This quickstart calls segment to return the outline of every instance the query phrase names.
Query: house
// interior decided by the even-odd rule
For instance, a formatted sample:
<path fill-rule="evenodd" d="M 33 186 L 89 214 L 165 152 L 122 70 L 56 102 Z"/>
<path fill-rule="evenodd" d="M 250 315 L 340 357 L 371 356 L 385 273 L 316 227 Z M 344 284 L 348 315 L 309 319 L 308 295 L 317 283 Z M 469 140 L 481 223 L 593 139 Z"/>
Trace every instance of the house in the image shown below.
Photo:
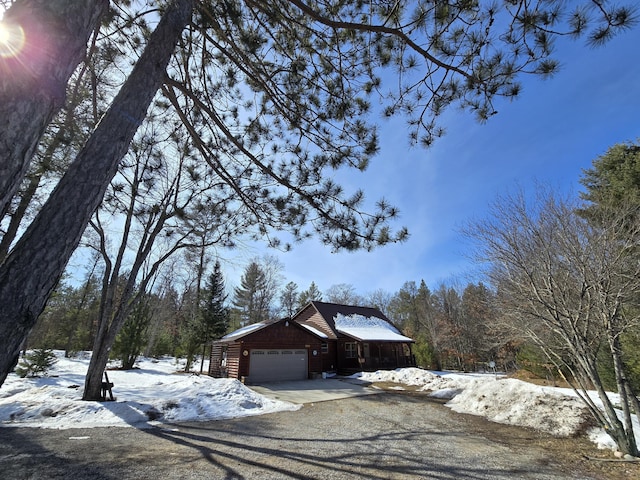
<path fill-rule="evenodd" d="M 292 317 L 272 322 L 262 322 L 246 326 L 227 335 L 220 340 L 213 343 L 209 372 L 210 376 L 235 378 L 251 383 L 305 379 L 318 377 L 327 372 L 350 374 L 361 371 L 371 371 L 416 365 L 411 350 L 413 340 L 403 335 L 382 312 L 374 308 L 343 305 L 313 301 Z"/>

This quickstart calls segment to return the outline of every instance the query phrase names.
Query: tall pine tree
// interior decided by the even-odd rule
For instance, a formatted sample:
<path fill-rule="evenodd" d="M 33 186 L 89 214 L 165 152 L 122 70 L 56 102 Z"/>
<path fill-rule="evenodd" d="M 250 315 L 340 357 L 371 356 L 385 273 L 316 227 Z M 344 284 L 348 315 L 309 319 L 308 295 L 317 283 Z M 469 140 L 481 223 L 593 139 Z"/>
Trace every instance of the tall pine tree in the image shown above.
<path fill-rule="evenodd" d="M 226 334 L 229 324 L 229 310 L 225 304 L 227 297 L 225 290 L 224 280 L 219 261 L 216 261 L 213 272 L 210 275 L 205 286 L 202 303 L 202 316 L 204 336 L 204 341 L 209 341 L 220 338 Z"/>
<path fill-rule="evenodd" d="M 280 301 L 281 307 L 285 315 L 292 317 L 295 313 L 298 307 L 298 300 L 300 295 L 297 290 L 298 286 L 295 282 L 289 282 L 284 288 L 280 296 Z"/>
<path fill-rule="evenodd" d="M 298 304 L 299 308 L 303 308 L 307 304 L 312 301 L 322 301 L 322 294 L 316 284 L 312 281 L 308 289 L 300 293 L 298 297 Z"/>
<path fill-rule="evenodd" d="M 218 339 L 225 335 L 228 329 L 230 321 L 230 313 L 226 303 L 227 295 L 225 291 L 225 287 L 223 275 L 221 269 L 220 262 L 216 261 L 213 272 L 210 275 L 202 293 L 201 316 L 201 321 L 203 348 L 203 352 L 200 370 L 202 373 L 204 364 L 204 360 L 208 344 L 213 340 Z"/>
<path fill-rule="evenodd" d="M 240 312 L 242 326 L 268 320 L 269 318 L 269 306 L 267 292 L 267 281 L 265 273 L 257 261 L 252 261 L 246 268 L 241 280 L 241 285 L 234 290 L 234 299 L 233 304 Z"/>

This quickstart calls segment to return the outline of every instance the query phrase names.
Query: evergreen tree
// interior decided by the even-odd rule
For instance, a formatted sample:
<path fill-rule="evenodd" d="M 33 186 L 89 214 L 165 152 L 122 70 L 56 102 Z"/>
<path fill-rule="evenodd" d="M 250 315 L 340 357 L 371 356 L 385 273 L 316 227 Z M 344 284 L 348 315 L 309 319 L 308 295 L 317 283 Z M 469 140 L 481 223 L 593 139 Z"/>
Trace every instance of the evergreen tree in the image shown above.
<path fill-rule="evenodd" d="M 15 370 L 16 374 L 21 378 L 30 377 L 38 377 L 42 375 L 46 375 L 47 372 L 57 361 L 54 351 L 50 349 L 36 349 L 31 352 L 27 353 Z"/>
<path fill-rule="evenodd" d="M 77 287 L 72 286 L 64 279 L 57 287 L 36 325 L 29 335 L 25 348 L 44 348 L 65 349 L 65 357 L 73 356 L 75 352 L 82 350 L 90 350 L 96 330 L 96 320 L 99 315 L 100 291 L 99 280 L 90 272 L 87 277 L 83 286 Z"/>
<path fill-rule="evenodd" d="M 287 317 L 292 317 L 296 312 L 298 308 L 300 295 L 297 291 L 298 285 L 294 282 L 289 282 L 284 288 L 280 296 L 280 302 L 282 310 Z"/>
<path fill-rule="evenodd" d="M 226 305 L 227 295 L 225 291 L 225 286 L 224 279 L 219 261 L 216 261 L 213 271 L 207 281 L 203 294 L 203 304 L 201 308 L 204 327 L 204 332 L 203 341 L 208 342 L 215 339 L 219 339 L 226 334 L 229 324 L 229 310 Z"/>
<path fill-rule="evenodd" d="M 233 304 L 241 313 L 241 326 L 249 324 L 265 321 L 269 319 L 269 300 L 267 280 L 265 273 L 257 261 L 252 261 L 246 268 L 244 273 L 241 278 L 241 282 L 240 286 L 234 289 L 234 297 Z"/>
<path fill-rule="evenodd" d="M 220 338 L 226 334 L 230 323 L 230 312 L 226 304 L 227 295 L 225 291 L 225 286 L 224 279 L 219 261 L 216 261 L 213 272 L 210 275 L 201 294 L 200 321 L 200 341 L 202 345 L 202 355 L 200 369 L 202 373 L 204 366 L 204 361 L 208 347 L 211 341 Z"/>
<path fill-rule="evenodd" d="M 593 161 L 591 168 L 584 170 L 580 182 L 587 189 L 581 193 L 581 198 L 587 202 L 586 207 L 581 211 L 585 216 L 596 220 L 603 214 L 598 211 L 609 213 L 611 207 L 630 215 L 639 216 L 637 211 L 640 207 L 640 143 L 635 143 L 616 144 L 608 149 L 606 153 Z"/>
<path fill-rule="evenodd" d="M 321 292 L 313 280 L 308 289 L 300 293 L 298 300 L 298 309 L 302 308 L 312 301 L 322 301 L 323 297 Z"/>
<path fill-rule="evenodd" d="M 583 216 L 593 222 L 606 224 L 611 215 L 621 215 L 625 217 L 627 225 L 631 232 L 640 220 L 640 142 L 613 145 L 607 152 L 593 161 L 591 168 L 584 170 L 580 182 L 587 189 L 581 193 L 581 197 L 587 204 L 579 211 Z M 620 345 L 623 352 L 622 356 L 631 383 L 636 391 L 640 391 L 640 324 L 632 324 L 620 334 Z M 612 364 L 605 354 L 599 366 L 602 375 L 609 378 L 615 377 Z M 630 262 L 639 261 L 640 250 L 636 249 L 625 252 Z M 620 313 L 628 316 L 637 315 L 637 312 L 630 312 L 628 308 Z M 635 292 L 634 296 L 639 296 L 640 292 Z"/>
<path fill-rule="evenodd" d="M 417 288 L 414 281 L 409 281 L 404 283 L 398 292 L 394 296 L 390 303 L 390 307 L 389 314 L 395 321 L 397 325 L 404 333 L 410 337 L 415 337 L 418 335 L 419 325 L 418 311 L 416 302 L 417 292 Z"/>
<path fill-rule="evenodd" d="M 151 322 L 151 299 L 149 294 L 143 294 L 141 298 L 135 303 L 117 336 L 110 356 L 121 359 L 122 369 L 129 370 L 133 368 L 138 357 L 141 353 L 148 340 L 148 329 Z"/>

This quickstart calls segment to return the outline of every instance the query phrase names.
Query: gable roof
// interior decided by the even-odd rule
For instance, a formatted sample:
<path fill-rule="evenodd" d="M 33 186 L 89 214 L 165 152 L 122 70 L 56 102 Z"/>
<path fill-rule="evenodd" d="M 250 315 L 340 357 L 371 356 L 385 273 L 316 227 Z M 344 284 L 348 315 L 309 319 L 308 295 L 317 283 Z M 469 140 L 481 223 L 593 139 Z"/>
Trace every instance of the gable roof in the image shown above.
<path fill-rule="evenodd" d="M 278 323 L 291 321 L 297 328 L 301 328 L 315 336 L 324 339 L 328 338 L 324 333 L 310 326 L 298 322 L 294 322 L 288 318 L 283 318 L 281 319 L 264 321 L 247 325 L 227 334 L 213 343 L 219 342 L 223 343 L 232 342 L 270 326 Z"/>
<path fill-rule="evenodd" d="M 219 341 L 232 341 L 238 339 L 262 329 L 275 322 L 259 322 L 244 326 L 222 337 Z"/>
<path fill-rule="evenodd" d="M 331 321 L 330 325 L 333 329 L 333 320 L 338 314 L 347 315 L 351 315 L 355 314 L 367 317 L 375 316 L 389 322 L 391 321 L 379 310 L 375 308 L 350 305 L 345 305 L 316 301 L 310 302 L 326 321 Z"/>
<path fill-rule="evenodd" d="M 346 335 L 359 341 L 414 342 L 409 338 L 404 336 L 382 312 L 376 308 L 337 304 L 317 301 L 312 301 L 293 317 L 294 320 L 309 308 L 313 308 L 322 318 L 330 334 L 328 338 L 337 338 L 338 334 Z M 306 327 L 311 326 L 305 321 L 298 321 L 298 323 Z"/>
<path fill-rule="evenodd" d="M 376 341 L 399 342 L 413 342 L 412 339 L 401 334 L 397 328 L 387 321 L 375 316 L 367 317 L 357 314 L 348 315 L 338 314 L 334 319 L 336 330 L 359 341 Z"/>

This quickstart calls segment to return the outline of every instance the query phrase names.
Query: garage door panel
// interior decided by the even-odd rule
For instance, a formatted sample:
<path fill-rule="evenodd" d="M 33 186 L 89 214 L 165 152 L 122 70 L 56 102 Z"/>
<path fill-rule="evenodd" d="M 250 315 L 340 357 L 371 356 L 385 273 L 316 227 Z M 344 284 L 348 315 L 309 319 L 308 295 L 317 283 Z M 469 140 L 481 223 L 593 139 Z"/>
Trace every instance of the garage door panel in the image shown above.
<path fill-rule="evenodd" d="M 261 382 L 297 380 L 307 379 L 307 351 L 300 349 L 270 349 L 266 350 L 251 350 L 249 380 L 254 383 Z"/>

